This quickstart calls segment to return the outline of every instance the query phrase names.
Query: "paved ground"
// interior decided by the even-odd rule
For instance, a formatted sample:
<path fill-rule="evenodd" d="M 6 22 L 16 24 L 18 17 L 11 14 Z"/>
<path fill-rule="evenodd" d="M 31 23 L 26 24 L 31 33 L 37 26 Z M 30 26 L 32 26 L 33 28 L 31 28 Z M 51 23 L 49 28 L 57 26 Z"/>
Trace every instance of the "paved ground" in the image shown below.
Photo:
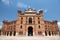
<path fill-rule="evenodd" d="M 0 40 L 60 40 L 60 37 L 58 36 L 0 36 Z"/>

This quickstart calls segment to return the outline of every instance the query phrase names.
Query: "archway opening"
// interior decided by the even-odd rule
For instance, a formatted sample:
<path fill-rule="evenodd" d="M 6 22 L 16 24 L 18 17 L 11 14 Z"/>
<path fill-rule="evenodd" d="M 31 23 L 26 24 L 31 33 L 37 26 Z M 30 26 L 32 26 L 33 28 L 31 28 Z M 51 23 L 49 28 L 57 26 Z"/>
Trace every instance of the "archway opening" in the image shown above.
<path fill-rule="evenodd" d="M 50 30 L 49 32 L 49 36 L 51 36 Z"/>
<path fill-rule="evenodd" d="M 9 33 L 7 30 L 7 37 Z"/>
<path fill-rule="evenodd" d="M 12 31 L 10 31 L 10 36 L 12 36 Z"/>
<path fill-rule="evenodd" d="M 16 31 L 14 31 L 14 37 L 16 35 Z"/>
<path fill-rule="evenodd" d="M 28 27 L 28 36 L 33 36 L 33 29 L 30 25 L 30 27 Z"/>
<path fill-rule="evenodd" d="M 45 36 L 47 36 L 47 31 L 45 31 Z"/>

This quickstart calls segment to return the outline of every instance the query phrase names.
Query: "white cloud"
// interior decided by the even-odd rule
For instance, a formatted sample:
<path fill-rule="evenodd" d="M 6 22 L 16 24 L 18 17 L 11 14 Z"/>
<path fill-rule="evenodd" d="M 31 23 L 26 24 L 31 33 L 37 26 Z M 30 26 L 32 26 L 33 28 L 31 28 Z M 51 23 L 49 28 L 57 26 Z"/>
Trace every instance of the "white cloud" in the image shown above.
<path fill-rule="evenodd" d="M 18 2 L 17 5 L 18 8 L 21 8 L 19 7 L 23 8 L 27 8 L 29 6 L 21 2 Z"/>
<path fill-rule="evenodd" d="M 16 2 L 15 6 L 16 5 L 18 8 L 22 7 L 20 8 L 25 8 L 30 7 L 28 5 L 21 2 Z M 12 0 L 1 0 L 3 4 L 7 5 L 14 4 L 14 1 Z"/>
<path fill-rule="evenodd" d="M 3 3 L 9 5 L 10 1 L 9 3 L 9 0 L 2 0 Z"/>
<path fill-rule="evenodd" d="M 2 0 L 2 1 L 5 5 L 9 5 L 13 2 L 10 0 Z"/>
<path fill-rule="evenodd" d="M 49 10 L 45 9 L 44 12 L 45 13 Z"/>

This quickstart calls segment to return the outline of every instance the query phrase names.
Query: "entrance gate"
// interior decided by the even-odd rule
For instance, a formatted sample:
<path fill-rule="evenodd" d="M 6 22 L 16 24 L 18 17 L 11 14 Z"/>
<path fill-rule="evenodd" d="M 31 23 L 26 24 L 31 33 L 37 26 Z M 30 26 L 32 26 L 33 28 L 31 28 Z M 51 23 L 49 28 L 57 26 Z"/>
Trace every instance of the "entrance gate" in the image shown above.
<path fill-rule="evenodd" d="M 30 27 L 28 27 L 28 36 L 33 36 L 33 29 L 30 25 Z"/>

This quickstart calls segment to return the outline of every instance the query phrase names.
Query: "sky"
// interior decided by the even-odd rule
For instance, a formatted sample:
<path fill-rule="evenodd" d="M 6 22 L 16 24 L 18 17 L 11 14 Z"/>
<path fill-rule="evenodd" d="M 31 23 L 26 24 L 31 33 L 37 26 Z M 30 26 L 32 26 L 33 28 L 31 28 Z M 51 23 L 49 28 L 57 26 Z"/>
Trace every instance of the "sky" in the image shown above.
<path fill-rule="evenodd" d="M 58 21 L 58 25 L 60 29 L 60 0 L 0 0 L 0 29 L 2 26 L 2 21 L 4 20 L 13 21 L 11 20 L 16 20 L 17 18 L 17 16 L 18 12 L 17 12 L 19 8 L 23 13 L 24 11 L 24 10 L 29 8 L 30 7 L 34 9 L 36 9 L 37 13 L 39 11 L 37 10 L 43 9 L 44 13 L 43 12 L 44 18 L 44 20 L 53 21 L 53 20 L 57 20 Z"/>

